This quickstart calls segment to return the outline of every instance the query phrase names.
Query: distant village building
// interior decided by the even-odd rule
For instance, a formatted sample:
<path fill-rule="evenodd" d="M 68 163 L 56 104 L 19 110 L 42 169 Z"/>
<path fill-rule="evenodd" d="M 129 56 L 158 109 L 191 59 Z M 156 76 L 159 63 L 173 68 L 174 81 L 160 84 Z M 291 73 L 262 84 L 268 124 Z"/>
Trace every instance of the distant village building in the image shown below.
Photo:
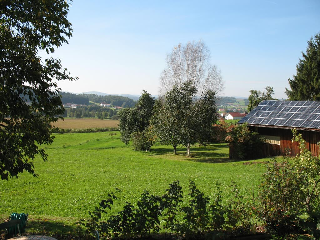
<path fill-rule="evenodd" d="M 240 124 L 246 123 L 250 129 L 256 131 L 265 138 L 269 146 L 265 155 L 269 156 L 280 155 L 289 155 L 294 156 L 299 153 L 299 148 L 298 143 L 292 141 L 293 134 L 291 129 L 295 128 L 300 134 L 301 132 L 303 138 L 306 142 L 307 149 L 314 155 L 319 156 L 319 147 L 317 143 L 320 141 L 320 102 L 316 101 L 284 101 L 266 100 L 261 103 L 247 115 L 238 122 Z"/>
<path fill-rule="evenodd" d="M 100 106 L 105 107 L 111 107 L 111 104 L 103 103 L 101 103 Z"/>
<path fill-rule="evenodd" d="M 237 120 L 241 119 L 247 115 L 245 113 L 235 112 L 229 112 L 231 113 L 228 113 L 225 115 L 225 119 L 228 120 Z"/>
<path fill-rule="evenodd" d="M 65 103 L 67 104 L 63 104 L 64 108 L 73 108 L 74 109 L 78 107 L 78 106 L 82 106 L 78 104 L 69 103 Z"/>

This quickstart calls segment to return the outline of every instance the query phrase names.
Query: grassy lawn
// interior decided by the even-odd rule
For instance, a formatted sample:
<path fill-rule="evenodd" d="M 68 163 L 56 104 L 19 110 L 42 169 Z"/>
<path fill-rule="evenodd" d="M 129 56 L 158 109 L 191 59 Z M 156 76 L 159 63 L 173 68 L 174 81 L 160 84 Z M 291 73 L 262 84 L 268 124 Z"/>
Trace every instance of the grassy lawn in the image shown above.
<path fill-rule="evenodd" d="M 173 147 L 157 145 L 149 152 L 139 152 L 133 151 L 131 146 L 127 146 L 121 142 L 119 132 L 100 132 L 96 133 L 79 133 L 57 134 L 53 144 L 45 147 L 49 156 L 47 162 L 43 162 L 39 157 L 35 161 L 35 171 L 40 175 L 36 178 L 26 173 L 20 175 L 18 179 L 11 179 L 7 181 L 0 181 L 0 218 L 5 219 L 13 212 L 28 213 L 31 227 L 29 231 L 41 232 L 41 226 L 46 226 L 47 231 L 61 229 L 61 231 L 69 231 L 68 226 L 73 224 L 81 218 L 88 218 L 88 211 L 93 209 L 110 191 L 121 190 L 119 204 L 114 210 L 118 210 L 126 202 L 135 202 L 144 190 L 148 190 L 153 193 L 162 195 L 169 184 L 178 179 L 186 192 L 189 180 L 194 180 L 197 186 L 208 195 L 212 194 L 215 183 L 220 182 L 223 191 L 223 195 L 227 198 L 231 191 L 230 186 L 234 181 L 241 191 L 250 197 L 253 191 L 257 190 L 261 176 L 265 169 L 264 162 L 270 159 L 241 162 L 233 162 L 228 159 L 228 144 L 215 144 L 208 146 L 192 146 L 192 157 L 186 157 L 184 148 L 178 149 L 178 155 L 173 155 Z"/>

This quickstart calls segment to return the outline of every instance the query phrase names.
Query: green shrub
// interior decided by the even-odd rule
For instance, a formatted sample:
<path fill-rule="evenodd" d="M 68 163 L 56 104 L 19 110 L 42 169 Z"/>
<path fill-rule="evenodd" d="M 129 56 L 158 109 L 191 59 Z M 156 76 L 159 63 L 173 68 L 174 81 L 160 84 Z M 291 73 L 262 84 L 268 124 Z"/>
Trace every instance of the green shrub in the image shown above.
<path fill-rule="evenodd" d="M 264 180 L 261 186 L 260 197 L 262 205 L 261 215 L 266 223 L 267 230 L 280 238 L 284 238 L 290 234 L 295 234 L 305 232 L 312 234 L 319 239 L 319 230 L 316 225 L 320 222 L 319 194 L 320 188 L 319 186 L 320 178 L 319 174 L 320 170 L 320 162 L 319 157 L 312 156 L 311 152 L 307 150 L 305 141 L 302 138 L 301 134 L 297 134 L 297 131 L 293 130 L 293 141 L 299 142 L 300 153 L 291 160 L 285 158 L 280 162 L 275 161 L 268 166 L 268 170 L 264 175 Z"/>
<path fill-rule="evenodd" d="M 246 198 L 240 191 L 237 185 L 233 182 L 232 187 L 231 196 L 227 202 L 226 206 L 224 208 L 224 212 L 225 220 L 224 229 L 232 233 L 232 235 L 240 235 L 247 234 L 251 233 L 254 225 L 258 221 L 255 211 L 254 212 L 256 202 L 252 202 L 252 199 Z"/>
<path fill-rule="evenodd" d="M 136 132 L 132 133 L 131 137 L 133 146 L 136 151 L 149 151 L 152 146 L 153 146 L 154 142 L 154 137 L 150 130 L 148 128 L 142 132 Z"/>
<path fill-rule="evenodd" d="M 261 138 L 258 133 L 249 130 L 246 124 L 239 125 L 231 125 L 228 129 L 226 140 L 229 144 L 230 148 L 230 158 L 233 159 L 245 160 L 246 159 L 253 159 L 261 157 L 264 143 L 264 139 Z"/>
<path fill-rule="evenodd" d="M 94 235 L 97 230 L 102 239 L 117 238 L 124 239 L 141 238 L 146 237 L 161 231 L 175 235 L 176 238 L 191 239 L 205 239 L 208 235 L 212 237 L 220 235 L 225 236 L 227 232 L 235 236 L 235 233 L 248 233 L 247 228 L 251 229 L 250 218 L 245 204 L 242 204 L 243 198 L 238 198 L 240 194 L 235 194 L 232 204 L 223 205 L 220 188 L 219 187 L 214 199 L 211 199 L 198 189 L 193 181 L 190 181 L 188 196 L 184 198 L 182 189 L 178 182 L 173 182 L 162 196 L 157 196 L 145 191 L 136 204 L 126 203 L 122 210 L 113 215 L 108 214 L 108 208 L 110 211 L 116 197 L 113 193 L 108 195 L 107 199 L 102 201 L 90 214 L 90 218 L 86 221 L 81 221 L 81 223 L 86 229 L 88 234 Z M 239 231 L 242 227 L 246 229 L 243 231 Z"/>

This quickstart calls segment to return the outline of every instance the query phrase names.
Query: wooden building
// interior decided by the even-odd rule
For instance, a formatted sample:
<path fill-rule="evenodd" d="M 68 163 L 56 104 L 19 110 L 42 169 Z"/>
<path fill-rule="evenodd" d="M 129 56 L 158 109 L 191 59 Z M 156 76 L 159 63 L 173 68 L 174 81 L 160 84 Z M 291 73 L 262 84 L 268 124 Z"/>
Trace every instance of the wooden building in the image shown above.
<path fill-rule="evenodd" d="M 298 130 L 298 132 L 302 134 L 303 138 L 306 142 L 306 146 L 312 153 L 314 155 L 318 156 L 320 152 L 319 149 L 318 142 L 320 142 L 320 102 L 314 101 L 286 101 L 266 100 L 261 103 L 247 115 L 238 122 L 240 124 L 247 123 L 250 129 L 256 131 L 266 139 L 267 145 L 264 151 L 266 156 L 285 155 L 295 156 L 299 151 L 299 147 L 297 143 L 292 141 L 292 129 L 294 128 Z"/>

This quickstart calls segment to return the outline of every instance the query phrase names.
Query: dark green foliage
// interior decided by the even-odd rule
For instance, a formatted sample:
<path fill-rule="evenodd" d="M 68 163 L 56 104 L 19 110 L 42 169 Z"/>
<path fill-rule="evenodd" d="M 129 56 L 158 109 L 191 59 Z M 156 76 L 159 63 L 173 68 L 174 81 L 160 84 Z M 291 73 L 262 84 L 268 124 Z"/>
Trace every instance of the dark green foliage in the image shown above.
<path fill-rule="evenodd" d="M 207 142 L 211 142 L 213 140 L 214 134 L 214 130 L 213 125 L 217 120 L 216 97 L 214 92 L 210 90 L 208 90 L 202 95 L 200 99 L 199 99 L 194 103 L 193 110 L 194 108 L 195 125 L 197 136 L 196 138 L 199 143 L 203 144 Z"/>
<path fill-rule="evenodd" d="M 176 154 L 177 145 L 183 145 L 187 147 L 187 154 L 190 155 L 190 145 L 198 142 L 202 143 L 210 141 L 212 139 L 213 129 L 213 123 L 217 120 L 215 100 L 216 100 L 214 91 L 209 90 L 203 93 L 199 99 L 196 99 L 195 93 L 196 95 L 197 89 L 191 81 L 189 82 L 182 83 L 180 87 L 177 85 L 172 88 L 172 90 L 168 91 L 163 98 L 158 101 L 155 108 L 152 122 L 155 132 L 161 143 L 165 144 L 172 145 Z"/>
<path fill-rule="evenodd" d="M 255 107 L 259 105 L 259 103 L 263 101 L 264 100 L 274 100 L 274 98 L 272 96 L 274 93 L 273 87 L 268 86 L 265 88 L 266 92 L 262 92 L 255 90 L 250 90 L 250 95 L 248 98 L 249 103 L 248 104 L 248 110 L 249 112 L 255 108 Z"/>
<path fill-rule="evenodd" d="M 196 91 L 195 87 L 192 84 L 192 82 L 187 82 L 182 84 L 182 87 L 174 86 L 172 90 L 167 92 L 164 98 L 159 101 L 155 110 L 153 122 L 156 134 L 160 141 L 164 144 L 172 145 L 176 154 L 176 147 L 180 144 L 187 146 L 187 144 L 192 144 L 196 142 L 195 120 L 194 116 L 195 112 L 192 111 L 193 98 Z"/>
<path fill-rule="evenodd" d="M 226 136 L 226 141 L 229 142 L 230 150 L 229 154 L 231 159 L 237 159 L 241 160 L 248 159 L 253 159 L 258 158 L 262 155 L 262 151 L 264 143 L 264 139 L 261 138 L 258 133 L 249 130 L 246 124 L 242 124 L 240 125 L 231 125 L 228 129 L 227 138 Z"/>
<path fill-rule="evenodd" d="M 25 170 L 35 175 L 32 160 L 38 153 L 46 161 L 47 156 L 44 150 L 38 147 L 42 144 L 50 144 L 53 140 L 51 133 L 51 122 L 57 121 L 59 115 L 63 115 L 64 111 L 56 81 L 65 80 L 73 80 L 66 69 L 62 69 L 61 60 L 50 58 L 44 60 L 37 54 L 40 49 L 50 53 L 54 52 L 55 48 L 61 46 L 72 34 L 71 24 L 67 19 L 69 5 L 65 0 L 49 1 L 42 1 L 38 0 L 32 1 L 16 0 L 18 1 L 0 1 L 0 74 L 1 78 L 0 83 L 0 171 L 1 179 L 7 179 L 12 176 L 16 176 Z"/>
<path fill-rule="evenodd" d="M 118 111 L 117 109 L 108 108 L 97 105 L 91 105 L 87 106 L 77 106 L 77 108 L 67 108 L 66 106 L 65 110 L 64 117 L 77 118 L 89 118 L 108 119 L 113 118 L 117 115 Z"/>
<path fill-rule="evenodd" d="M 219 97 L 217 100 L 217 105 L 221 106 L 222 104 L 222 106 L 226 105 L 230 103 L 236 103 L 237 101 L 238 100 L 234 97 Z"/>
<path fill-rule="evenodd" d="M 302 59 L 299 59 L 299 62 L 296 67 L 297 73 L 293 77 L 293 79 L 288 79 L 289 84 L 291 89 L 286 89 L 286 94 L 290 100 L 303 100 L 320 101 L 320 33 L 311 38 L 309 42 L 308 40 L 308 45 L 306 53 L 302 53 Z"/>
<path fill-rule="evenodd" d="M 119 113 L 120 121 L 119 126 L 121 134 L 121 141 L 128 145 L 131 139 L 131 134 L 136 131 L 138 131 L 136 124 L 138 123 L 138 119 L 137 112 L 135 109 L 124 108 L 126 109 L 122 109 Z"/>
<path fill-rule="evenodd" d="M 61 92 L 62 100 L 62 104 L 70 103 L 86 105 L 89 105 L 89 101 L 98 104 L 102 103 L 109 104 L 110 104 L 115 107 L 115 106 L 127 108 L 130 108 L 135 106 L 136 102 L 130 98 L 126 97 L 120 96 L 111 95 L 101 96 L 94 94 L 77 94 L 65 92 Z"/>
<path fill-rule="evenodd" d="M 135 146 L 135 150 L 149 150 L 153 142 L 148 129 L 153 111 L 153 106 L 155 101 L 150 94 L 145 91 L 144 90 L 135 107 L 136 108 L 128 109 L 129 108 L 124 109 L 119 112 L 120 122 L 119 126 L 121 134 L 121 139 L 124 143 L 128 144 L 132 138 L 134 138 Z"/>
<path fill-rule="evenodd" d="M 61 99 L 63 104 L 70 103 L 76 104 L 87 105 L 89 104 L 89 98 L 87 96 L 79 95 L 81 94 L 76 94 L 65 92 L 61 92 L 60 95 L 61 95 Z"/>
<path fill-rule="evenodd" d="M 190 198 L 188 206 L 183 206 L 181 209 L 184 217 L 183 218 L 182 224 L 180 224 L 179 228 L 182 233 L 187 235 L 191 235 L 195 233 L 202 233 L 209 230 L 209 221 L 210 223 L 208 208 L 209 201 L 210 199 L 202 192 L 198 189 L 193 181 L 190 181 L 189 188 L 189 196 Z"/>
<path fill-rule="evenodd" d="M 149 129 L 151 128 L 148 128 L 141 132 L 133 132 L 131 137 L 132 139 L 132 143 L 136 151 L 149 151 L 152 146 L 153 145 L 155 140 L 152 131 Z"/>
<path fill-rule="evenodd" d="M 151 195 L 147 190 L 141 196 L 136 204 L 127 203 L 117 214 L 111 215 L 107 215 L 107 210 L 111 208 L 115 195 L 109 194 L 108 200 L 103 200 L 97 208 L 92 212 L 90 212 L 90 218 L 86 221 L 82 221 L 82 225 L 86 227 L 88 233 L 93 234 L 97 230 L 102 238 L 114 238 L 127 239 L 147 237 L 160 231 L 169 232 L 179 239 L 203 239 L 207 236 L 217 236 L 225 237 L 230 234 L 234 235 L 241 232 L 236 230 L 242 228 L 241 224 L 245 223 L 245 233 L 248 233 L 247 229 L 251 227 L 250 222 L 243 208 L 244 204 L 239 204 L 244 198 L 237 198 L 240 196 L 235 193 L 233 202 L 223 207 L 220 188 L 218 186 L 215 197 L 212 200 L 197 188 L 194 182 L 190 180 L 188 196 L 184 199 L 182 189 L 178 182 L 173 182 L 162 196 Z"/>
<path fill-rule="evenodd" d="M 320 178 L 319 174 L 320 168 L 320 164 L 319 157 L 312 156 L 311 152 L 306 148 L 306 144 L 301 135 L 294 130 L 293 133 L 294 137 L 293 140 L 299 142 L 300 152 L 291 162 L 286 157 L 283 161 L 270 164 L 267 171 L 264 175 L 264 179 L 260 189 L 260 197 L 262 205 L 261 214 L 267 225 L 267 229 L 272 233 L 284 239 L 287 235 L 300 233 L 305 231 L 318 239 L 320 232 L 316 225 L 320 223 L 320 217 L 319 204 Z"/>
<path fill-rule="evenodd" d="M 160 208 L 164 210 L 162 210 L 162 214 L 164 223 L 164 228 L 169 230 L 170 231 L 174 232 L 178 231 L 179 227 L 179 221 L 177 217 L 179 213 L 179 209 L 182 202 L 183 197 L 183 193 L 182 188 L 179 183 L 180 182 L 176 181 L 170 184 L 168 189 L 166 189 L 166 193 L 162 196 Z"/>
<path fill-rule="evenodd" d="M 261 187 L 261 195 L 263 208 L 262 215 L 266 222 L 266 226 L 269 231 L 279 236 L 283 237 L 298 230 L 298 216 L 302 214 L 301 209 L 303 202 L 301 194 L 299 194 L 302 182 L 296 177 L 292 167 L 288 162 L 274 162 L 273 164 L 268 166 L 268 169 L 264 176 L 264 182 Z"/>
<path fill-rule="evenodd" d="M 252 226 L 257 222 L 256 216 L 256 212 L 254 211 L 256 202 L 252 199 L 246 197 L 241 193 L 237 184 L 233 183 L 232 186 L 231 196 L 227 202 L 226 206 L 224 208 L 225 223 L 224 224 L 225 229 L 229 231 L 234 235 L 250 234 L 252 230 Z"/>
<path fill-rule="evenodd" d="M 136 102 L 132 99 L 127 97 L 114 95 L 107 95 L 103 96 L 94 94 L 81 94 L 76 96 L 81 96 L 89 99 L 89 101 L 100 104 L 101 103 L 111 104 L 113 106 L 117 106 L 125 108 L 131 108 L 135 106 L 136 104 Z"/>

